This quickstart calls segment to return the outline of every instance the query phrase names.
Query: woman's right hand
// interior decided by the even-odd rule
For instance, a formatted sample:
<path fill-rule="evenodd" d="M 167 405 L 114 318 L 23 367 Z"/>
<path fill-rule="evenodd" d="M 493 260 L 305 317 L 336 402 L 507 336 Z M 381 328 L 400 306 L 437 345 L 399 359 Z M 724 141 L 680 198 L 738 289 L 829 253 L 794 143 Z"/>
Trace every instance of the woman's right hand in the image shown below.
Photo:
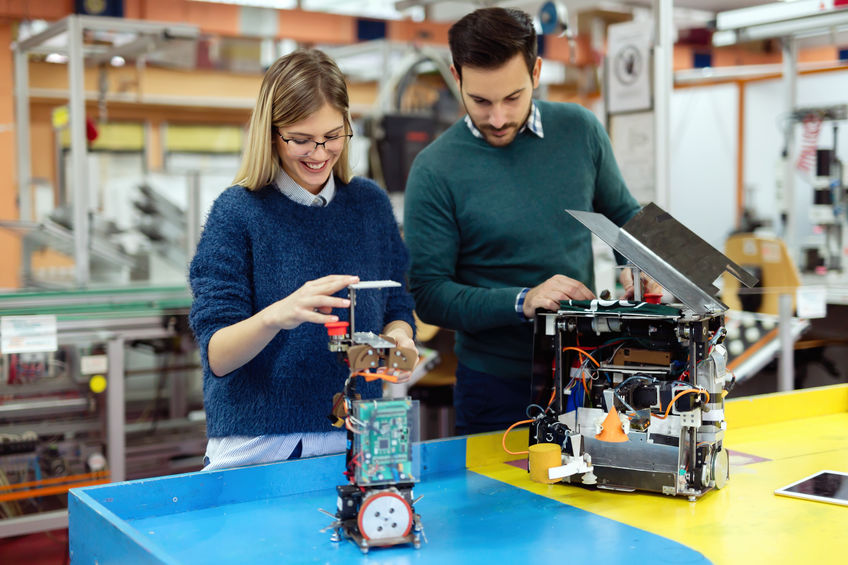
<path fill-rule="evenodd" d="M 333 308 L 348 308 L 350 303 L 349 299 L 337 297 L 332 295 L 351 284 L 359 282 L 359 277 L 347 275 L 329 275 L 315 280 L 309 281 L 287 297 L 272 304 L 262 311 L 262 320 L 266 326 L 283 330 L 293 329 L 305 322 L 320 324 L 338 321 L 338 316 L 332 314 Z"/>

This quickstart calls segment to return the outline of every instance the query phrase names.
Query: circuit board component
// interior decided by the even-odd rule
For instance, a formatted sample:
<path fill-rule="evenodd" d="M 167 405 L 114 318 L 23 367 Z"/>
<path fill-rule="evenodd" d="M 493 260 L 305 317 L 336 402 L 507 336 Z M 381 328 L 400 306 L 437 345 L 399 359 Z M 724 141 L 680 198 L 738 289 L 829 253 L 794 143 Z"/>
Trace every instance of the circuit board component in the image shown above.
<path fill-rule="evenodd" d="M 354 460 L 357 485 L 370 486 L 414 481 L 417 474 L 413 466 L 412 444 L 415 440 L 414 431 L 410 424 L 417 421 L 417 403 L 408 398 L 403 399 L 379 399 L 353 402 L 354 451 L 357 455 Z"/>

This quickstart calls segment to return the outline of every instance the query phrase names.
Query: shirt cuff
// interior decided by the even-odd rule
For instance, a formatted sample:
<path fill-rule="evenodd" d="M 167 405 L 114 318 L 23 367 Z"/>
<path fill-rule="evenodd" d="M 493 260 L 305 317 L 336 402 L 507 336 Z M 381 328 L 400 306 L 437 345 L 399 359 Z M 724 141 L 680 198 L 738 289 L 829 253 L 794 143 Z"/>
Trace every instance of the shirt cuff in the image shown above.
<path fill-rule="evenodd" d="M 529 319 L 525 317 L 523 309 L 523 305 L 527 294 L 530 289 L 525 286 L 517 295 L 515 301 L 515 309 L 516 313 L 522 321 L 526 321 Z"/>

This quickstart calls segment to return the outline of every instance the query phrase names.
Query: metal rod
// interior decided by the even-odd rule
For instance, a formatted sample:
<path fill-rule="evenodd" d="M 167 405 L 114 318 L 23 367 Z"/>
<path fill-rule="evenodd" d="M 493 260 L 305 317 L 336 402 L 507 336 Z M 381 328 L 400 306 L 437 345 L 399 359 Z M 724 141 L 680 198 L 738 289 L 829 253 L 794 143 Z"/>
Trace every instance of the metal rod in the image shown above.
<path fill-rule="evenodd" d="M 783 293 L 779 296 L 779 310 L 778 331 L 781 354 L 779 360 L 778 385 L 778 391 L 789 391 L 794 389 L 794 341 L 792 335 L 792 309 L 793 303 L 791 294 Z"/>
<path fill-rule="evenodd" d="M 350 337 L 352 340 L 354 335 L 355 329 L 355 321 L 354 316 L 356 296 L 356 289 L 350 286 L 348 287 L 350 304 L 349 305 L 349 325 Z"/>
<path fill-rule="evenodd" d="M 794 162 L 795 145 L 794 126 L 793 120 L 787 118 L 785 128 L 785 144 L 786 156 L 784 167 L 783 189 L 784 193 L 784 211 L 786 215 L 786 221 L 784 237 L 789 254 L 798 264 L 799 254 L 796 247 L 797 227 L 797 215 L 794 211 L 795 203 L 795 185 Z M 792 37 L 786 37 L 782 39 L 783 62 L 783 77 L 785 100 L 785 106 L 788 116 L 793 113 L 797 104 L 797 40 Z"/>
<path fill-rule="evenodd" d="M 673 78 L 672 66 L 673 52 L 673 0 L 653 0 L 653 8 L 655 27 L 655 39 L 653 58 L 654 131 L 654 141 L 655 145 L 654 164 L 656 183 L 655 191 L 657 204 L 664 209 L 669 209 L 671 202 L 670 179 L 670 102 Z"/>
<path fill-rule="evenodd" d="M 107 456 L 112 482 L 124 481 L 126 477 L 125 399 L 124 390 L 124 340 L 120 338 L 109 339 L 107 346 L 108 377 L 107 384 Z"/>
<path fill-rule="evenodd" d="M 566 404 L 563 394 L 563 374 L 562 372 L 563 358 L 562 333 L 559 328 L 555 328 L 555 348 L 554 361 L 556 365 L 554 376 L 555 404 L 554 408 L 558 413 L 562 413 Z"/>
<path fill-rule="evenodd" d="M 689 380 L 693 385 L 697 385 L 697 371 L 698 361 L 697 357 L 698 349 L 698 342 L 695 338 L 694 333 L 695 329 L 695 325 L 690 325 L 689 328 L 690 335 L 689 336 L 689 364 L 688 368 L 689 372 Z"/>
<path fill-rule="evenodd" d="M 14 53 L 15 124 L 17 170 L 17 179 L 18 189 L 20 220 L 28 221 L 33 220 L 32 199 L 30 144 L 29 80 L 28 55 L 17 46 Z"/>
<path fill-rule="evenodd" d="M 67 21 L 69 53 L 68 65 L 69 85 L 69 105 L 70 149 L 72 168 L 73 224 L 75 272 L 76 283 L 81 288 L 89 283 L 89 215 L 88 194 L 89 190 L 88 175 L 84 81 L 83 30 L 78 16 L 69 16 Z"/>
<path fill-rule="evenodd" d="M 189 173 L 187 181 L 186 229 L 186 240 L 185 242 L 187 255 L 186 256 L 189 260 L 194 256 L 200 236 L 202 223 L 200 205 L 200 170 L 194 170 Z"/>
<path fill-rule="evenodd" d="M 632 274 L 633 288 L 633 302 L 642 302 L 643 298 L 641 273 L 641 269 L 631 264 L 630 269 Z"/>

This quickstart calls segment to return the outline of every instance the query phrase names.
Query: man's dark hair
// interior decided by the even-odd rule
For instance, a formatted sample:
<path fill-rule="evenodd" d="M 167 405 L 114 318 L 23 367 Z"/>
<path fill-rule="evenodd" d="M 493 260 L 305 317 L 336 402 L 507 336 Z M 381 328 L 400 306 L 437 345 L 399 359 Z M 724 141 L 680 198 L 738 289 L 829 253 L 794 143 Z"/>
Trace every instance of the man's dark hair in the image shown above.
<path fill-rule="evenodd" d="M 522 55 L 531 74 L 537 57 L 537 37 L 531 17 L 522 10 L 494 7 L 479 9 L 465 16 L 454 24 L 449 31 L 449 43 L 454 66 L 461 80 L 463 65 L 483 69 L 494 69 L 500 67 L 518 54 Z"/>

